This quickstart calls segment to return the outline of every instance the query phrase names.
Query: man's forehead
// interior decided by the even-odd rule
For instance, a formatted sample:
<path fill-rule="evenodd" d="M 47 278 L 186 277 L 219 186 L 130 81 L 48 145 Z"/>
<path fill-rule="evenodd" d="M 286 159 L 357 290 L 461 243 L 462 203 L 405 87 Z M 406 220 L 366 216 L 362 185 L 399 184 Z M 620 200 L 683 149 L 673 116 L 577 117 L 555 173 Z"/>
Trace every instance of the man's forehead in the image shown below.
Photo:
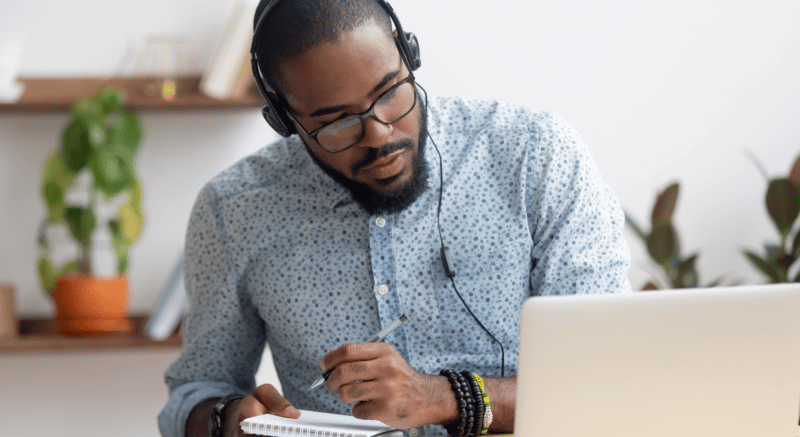
<path fill-rule="evenodd" d="M 402 65 L 402 60 L 393 39 L 377 25 L 368 24 L 342 34 L 338 41 L 322 43 L 286 61 L 278 67 L 287 88 L 285 94 L 287 102 L 297 115 L 306 116 L 321 108 L 337 106 L 360 105 L 363 99 L 373 94 L 377 86 L 384 83 L 387 76 L 398 71 Z"/>

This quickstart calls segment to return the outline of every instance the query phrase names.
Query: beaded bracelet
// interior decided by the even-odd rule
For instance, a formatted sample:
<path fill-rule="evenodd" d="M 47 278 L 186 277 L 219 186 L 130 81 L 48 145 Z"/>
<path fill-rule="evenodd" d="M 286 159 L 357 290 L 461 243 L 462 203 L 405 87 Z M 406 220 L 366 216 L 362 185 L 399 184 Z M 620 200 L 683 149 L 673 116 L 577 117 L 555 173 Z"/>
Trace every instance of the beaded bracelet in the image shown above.
<path fill-rule="evenodd" d="M 451 369 L 444 369 L 440 371 L 440 375 L 448 377 L 452 389 L 455 395 L 457 406 L 459 410 L 459 419 L 445 426 L 449 436 L 454 437 L 467 437 L 472 429 L 475 421 L 475 413 L 474 408 L 475 400 L 473 399 L 472 390 L 466 378 L 462 374 L 458 373 Z"/>
<path fill-rule="evenodd" d="M 480 434 L 486 434 L 493 419 L 492 411 L 490 405 L 490 400 L 488 395 L 485 389 L 485 385 L 483 380 L 478 374 L 474 373 L 473 374 L 480 390 L 484 405 L 484 411 L 482 423 L 482 428 Z"/>
<path fill-rule="evenodd" d="M 480 435 L 483 425 L 483 421 L 484 405 L 480 389 L 473 373 L 466 371 L 460 372 L 469 383 L 473 398 L 475 401 L 475 417 L 473 425 L 470 429 L 469 434 L 470 437 L 476 437 Z"/>

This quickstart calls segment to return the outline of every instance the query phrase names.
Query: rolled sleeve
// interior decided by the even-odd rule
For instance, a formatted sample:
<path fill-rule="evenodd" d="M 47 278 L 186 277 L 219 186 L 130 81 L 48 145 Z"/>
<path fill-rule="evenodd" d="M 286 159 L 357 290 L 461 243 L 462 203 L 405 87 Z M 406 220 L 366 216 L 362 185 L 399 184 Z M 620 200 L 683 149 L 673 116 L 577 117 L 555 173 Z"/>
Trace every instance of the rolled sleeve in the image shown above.
<path fill-rule="evenodd" d="M 242 273 L 231 259 L 230 250 L 226 245 L 226 218 L 225 205 L 218 201 L 213 190 L 207 186 L 201 193 L 193 208 L 186 238 L 185 261 L 185 282 L 189 308 L 183 324 L 183 344 L 180 356 L 165 372 L 165 381 L 169 389 L 169 398 L 157 420 L 163 437 L 183 437 L 186 420 L 194 407 L 204 399 L 236 393 L 245 394 L 255 389 L 255 377 L 265 346 L 265 328 L 262 320 L 250 301 L 250 297 L 245 287 L 240 286 Z"/>
<path fill-rule="evenodd" d="M 575 130 L 560 117 L 552 115 L 542 123 L 535 149 L 530 155 L 528 181 L 529 185 L 530 225 L 534 232 L 534 247 L 532 251 L 534 266 L 530 279 L 531 287 L 535 295 L 612 293 L 631 291 L 627 276 L 630 256 L 629 249 L 623 236 L 624 216 L 616 197 L 602 179 L 583 141 Z"/>

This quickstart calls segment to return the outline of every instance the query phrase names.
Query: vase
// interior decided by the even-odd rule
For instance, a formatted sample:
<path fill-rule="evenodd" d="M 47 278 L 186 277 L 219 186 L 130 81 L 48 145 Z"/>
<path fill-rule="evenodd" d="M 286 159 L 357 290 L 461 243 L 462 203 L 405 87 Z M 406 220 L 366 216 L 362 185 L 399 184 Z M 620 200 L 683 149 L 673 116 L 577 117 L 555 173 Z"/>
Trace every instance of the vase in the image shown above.
<path fill-rule="evenodd" d="M 60 278 L 57 282 L 54 295 L 59 330 L 66 333 L 80 335 L 107 335 L 130 331 L 132 326 L 127 317 L 127 276 L 121 275 L 111 278 L 101 278 L 85 274 Z"/>

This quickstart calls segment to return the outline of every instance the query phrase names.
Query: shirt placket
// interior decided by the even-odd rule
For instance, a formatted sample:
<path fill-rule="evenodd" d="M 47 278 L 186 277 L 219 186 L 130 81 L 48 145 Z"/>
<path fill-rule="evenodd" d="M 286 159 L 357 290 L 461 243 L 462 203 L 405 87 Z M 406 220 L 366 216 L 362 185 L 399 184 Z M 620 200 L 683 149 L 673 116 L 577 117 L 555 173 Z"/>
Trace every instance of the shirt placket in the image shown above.
<path fill-rule="evenodd" d="M 370 251 L 373 276 L 373 292 L 377 303 L 378 313 L 382 328 L 388 325 L 402 314 L 396 278 L 396 260 L 392 236 L 392 231 L 394 227 L 394 216 L 376 215 L 370 218 Z M 385 341 L 395 346 L 402 355 L 406 355 L 406 339 L 402 329 L 398 329 L 387 337 Z"/>

